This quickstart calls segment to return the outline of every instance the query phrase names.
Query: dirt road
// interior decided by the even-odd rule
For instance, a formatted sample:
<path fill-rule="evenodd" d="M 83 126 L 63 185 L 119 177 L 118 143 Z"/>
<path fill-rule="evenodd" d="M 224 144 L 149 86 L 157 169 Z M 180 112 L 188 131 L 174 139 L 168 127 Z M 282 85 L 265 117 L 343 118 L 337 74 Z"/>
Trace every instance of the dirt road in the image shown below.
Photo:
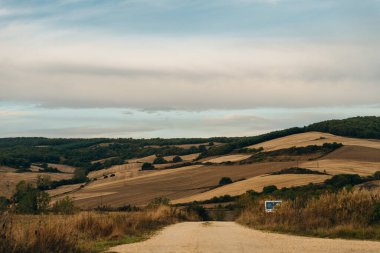
<path fill-rule="evenodd" d="M 110 252 L 131 253 L 234 253 L 306 253 L 340 253 L 347 252 L 352 253 L 356 252 L 360 253 L 367 252 L 376 253 L 380 252 L 380 242 L 346 240 L 336 239 L 325 239 L 302 237 L 262 232 L 243 227 L 233 222 L 213 222 L 209 223 L 195 222 L 187 222 L 173 225 L 166 228 L 149 240 L 139 243 L 118 246 L 110 249 Z"/>

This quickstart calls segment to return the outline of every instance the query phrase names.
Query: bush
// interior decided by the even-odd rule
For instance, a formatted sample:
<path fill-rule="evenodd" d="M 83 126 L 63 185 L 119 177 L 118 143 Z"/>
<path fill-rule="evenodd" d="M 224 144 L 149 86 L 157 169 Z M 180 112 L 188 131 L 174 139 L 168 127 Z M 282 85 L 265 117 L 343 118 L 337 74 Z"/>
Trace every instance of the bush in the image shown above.
<path fill-rule="evenodd" d="M 141 169 L 144 170 L 154 170 L 155 169 L 153 165 L 150 163 L 145 163 L 143 164 Z"/>
<path fill-rule="evenodd" d="M 371 222 L 376 223 L 380 223 L 380 202 L 377 202 L 374 206 L 372 214 Z"/>
<path fill-rule="evenodd" d="M 8 199 L 2 196 L 0 196 L 0 213 L 1 213 L 7 210 L 9 204 L 10 204 Z"/>
<path fill-rule="evenodd" d="M 165 164 L 168 162 L 162 157 L 158 157 L 154 160 L 153 164 Z"/>
<path fill-rule="evenodd" d="M 221 186 L 225 185 L 230 184 L 234 181 L 230 180 L 232 179 L 228 177 L 222 177 L 219 182 L 219 186 Z"/>
<path fill-rule="evenodd" d="M 207 211 L 204 207 L 196 203 L 192 203 L 191 205 L 187 207 L 187 212 L 191 213 L 195 213 L 198 217 L 199 219 L 203 221 L 207 221 L 211 220 L 211 219 L 208 212 Z"/>
<path fill-rule="evenodd" d="M 163 206 L 168 206 L 170 202 L 170 200 L 166 197 L 157 197 L 150 201 L 150 202 L 147 207 L 150 208 L 158 208 L 160 206 L 165 205 Z"/>
<path fill-rule="evenodd" d="M 380 227 L 374 223 L 380 221 L 380 191 L 358 190 L 349 191 L 344 189 L 336 193 L 325 193 L 318 197 L 313 197 L 308 199 L 298 198 L 294 200 L 288 200 L 283 202 L 280 208 L 276 210 L 275 215 L 269 215 L 263 210 L 264 203 L 264 199 L 259 200 L 251 205 L 246 205 L 238 221 L 241 223 L 264 229 L 286 232 L 291 232 L 305 235 L 342 237 L 354 237 L 362 239 L 380 239 Z M 343 230 L 347 233 L 338 232 Z"/>
<path fill-rule="evenodd" d="M 266 186 L 264 187 L 262 192 L 265 194 L 270 194 L 278 190 L 278 188 L 274 185 L 268 185 L 270 186 Z"/>
<path fill-rule="evenodd" d="M 176 156 L 173 158 L 173 162 L 175 163 L 182 162 L 183 161 L 181 157 L 180 156 Z"/>
<path fill-rule="evenodd" d="M 77 211 L 77 208 L 75 208 L 73 200 L 70 197 L 66 196 L 66 197 L 62 199 L 55 202 L 52 208 L 52 211 L 57 214 L 62 214 L 66 215 L 73 214 Z"/>
<path fill-rule="evenodd" d="M 325 181 L 325 184 L 329 185 L 336 188 L 339 188 L 350 185 L 353 186 L 359 184 L 363 182 L 362 178 L 359 175 L 355 174 L 339 174 L 341 175 L 336 175 L 332 177 L 332 178 Z"/>
<path fill-rule="evenodd" d="M 380 180 L 380 171 L 378 171 L 374 173 L 374 178 L 378 180 Z"/>
<path fill-rule="evenodd" d="M 16 188 L 16 192 L 13 197 L 13 200 L 17 203 L 16 207 L 16 211 L 20 213 L 33 214 L 46 213 L 49 206 L 50 199 L 49 194 L 36 188 L 32 184 L 22 181 L 17 184 Z"/>

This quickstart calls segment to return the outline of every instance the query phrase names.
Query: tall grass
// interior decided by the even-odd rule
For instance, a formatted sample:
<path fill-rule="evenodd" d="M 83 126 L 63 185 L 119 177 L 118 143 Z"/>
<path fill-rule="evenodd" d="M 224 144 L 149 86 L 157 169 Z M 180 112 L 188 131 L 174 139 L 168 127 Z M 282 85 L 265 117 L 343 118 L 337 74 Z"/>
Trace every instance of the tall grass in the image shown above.
<path fill-rule="evenodd" d="M 298 234 L 328 237 L 338 237 L 380 240 L 380 218 L 379 220 L 380 191 L 360 190 L 349 191 L 345 189 L 337 193 L 327 193 L 320 196 L 304 200 L 299 198 L 292 201 L 285 201 L 280 208 L 276 209 L 274 213 L 265 213 L 263 200 L 257 200 L 250 203 L 246 203 L 246 207 L 242 212 L 237 222 L 256 228 L 284 232 L 289 232 Z"/>
<path fill-rule="evenodd" d="M 174 223 L 181 220 L 189 220 L 196 219 L 196 217 L 182 211 L 165 206 L 160 206 L 156 208 L 142 211 L 125 213 L 109 213 L 83 212 L 73 215 L 2 215 L 0 218 L 0 229 L 1 234 L 0 243 L 0 252 L 13 253 L 29 253 L 52 252 L 56 253 L 85 252 L 96 252 L 96 242 L 110 240 L 119 241 L 127 236 L 136 238 L 143 236 L 166 225 Z"/>

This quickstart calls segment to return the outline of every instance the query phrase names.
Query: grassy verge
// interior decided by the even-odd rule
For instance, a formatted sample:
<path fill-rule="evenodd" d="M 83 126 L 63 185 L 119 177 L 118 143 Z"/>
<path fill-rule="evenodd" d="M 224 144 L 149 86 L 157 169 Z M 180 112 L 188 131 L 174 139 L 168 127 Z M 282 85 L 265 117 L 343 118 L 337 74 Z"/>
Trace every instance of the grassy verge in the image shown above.
<path fill-rule="evenodd" d="M 251 203 L 247 203 L 238 220 L 239 223 L 258 229 L 283 233 L 288 233 L 305 236 L 354 239 L 376 240 L 380 240 L 380 190 L 348 190 L 344 189 L 336 193 L 325 193 L 320 196 L 307 199 L 298 199 L 284 201 L 281 206 L 272 213 L 265 213 L 263 199 L 251 200 Z"/>
<path fill-rule="evenodd" d="M 106 250 L 110 247 L 122 244 L 135 242 L 143 240 L 149 237 L 149 235 L 167 225 L 186 220 L 195 220 L 196 216 L 181 210 L 162 205 L 157 207 L 135 212 L 83 212 L 72 215 L 18 215 L 12 214 L 4 215 L 0 215 L 0 253 L 38 253 L 43 252 L 50 253 L 85 253 L 100 252 Z"/>
<path fill-rule="evenodd" d="M 131 236 L 127 235 L 119 239 L 109 240 L 102 240 L 91 243 L 93 244 L 89 247 L 91 248 L 93 252 L 103 252 L 110 248 L 118 245 L 134 243 L 139 242 L 145 240 L 149 238 L 149 236 Z"/>

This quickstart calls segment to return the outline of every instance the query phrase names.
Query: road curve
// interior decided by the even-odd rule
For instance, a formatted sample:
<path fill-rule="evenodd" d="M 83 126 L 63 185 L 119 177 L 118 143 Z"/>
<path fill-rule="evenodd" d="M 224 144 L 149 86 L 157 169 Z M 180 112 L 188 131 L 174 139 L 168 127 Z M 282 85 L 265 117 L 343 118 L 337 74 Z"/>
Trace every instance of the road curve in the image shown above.
<path fill-rule="evenodd" d="M 146 241 L 138 243 L 122 245 L 111 248 L 109 252 L 130 253 L 236 253 L 306 253 L 361 253 L 365 252 L 372 253 L 380 253 L 380 242 L 347 240 L 337 239 L 327 239 L 303 237 L 271 233 L 254 230 L 244 227 L 233 222 L 186 222 L 169 226 L 158 233 L 157 235 Z"/>

